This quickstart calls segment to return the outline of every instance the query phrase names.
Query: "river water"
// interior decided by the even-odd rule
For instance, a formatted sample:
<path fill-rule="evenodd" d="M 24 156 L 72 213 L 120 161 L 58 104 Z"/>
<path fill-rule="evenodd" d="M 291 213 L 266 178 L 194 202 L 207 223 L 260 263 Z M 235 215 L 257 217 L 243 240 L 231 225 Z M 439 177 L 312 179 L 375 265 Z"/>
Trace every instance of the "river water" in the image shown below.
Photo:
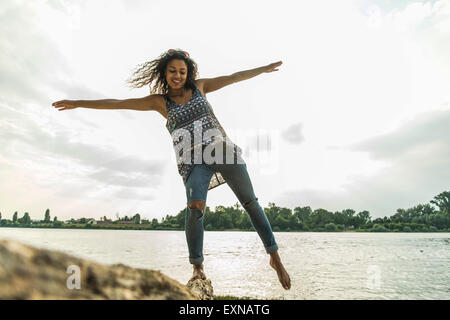
<path fill-rule="evenodd" d="M 288 300 L 321 299 L 450 299 L 450 233 L 275 233 L 280 255 L 291 278 L 292 289 L 286 292 L 279 283 L 275 272 L 269 265 L 269 259 L 256 232 L 206 232 L 204 239 L 205 273 L 212 282 L 215 295 L 227 295 L 265 299 L 284 299 Z M 105 264 L 121 263 L 134 267 L 158 270 L 186 285 L 193 271 L 189 263 L 184 231 L 99 230 L 0 228 L 0 239 L 13 239 L 38 247 L 57 250 Z"/>

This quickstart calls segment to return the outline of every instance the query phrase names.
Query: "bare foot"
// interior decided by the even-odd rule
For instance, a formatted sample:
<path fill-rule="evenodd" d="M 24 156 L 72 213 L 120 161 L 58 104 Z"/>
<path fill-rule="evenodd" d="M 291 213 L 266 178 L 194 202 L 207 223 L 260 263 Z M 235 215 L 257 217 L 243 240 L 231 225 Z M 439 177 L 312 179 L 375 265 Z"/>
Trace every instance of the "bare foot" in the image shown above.
<path fill-rule="evenodd" d="M 206 276 L 203 270 L 203 264 L 198 264 L 200 265 L 193 265 L 193 275 L 190 280 L 192 281 L 198 279 L 206 280 Z"/>
<path fill-rule="evenodd" d="M 285 290 L 289 290 L 291 286 L 291 281 L 289 276 L 282 263 L 280 258 L 278 254 L 278 252 L 275 252 L 271 254 L 270 263 L 271 267 L 275 269 L 277 273 L 278 277 L 279 280 L 282 286 Z"/>

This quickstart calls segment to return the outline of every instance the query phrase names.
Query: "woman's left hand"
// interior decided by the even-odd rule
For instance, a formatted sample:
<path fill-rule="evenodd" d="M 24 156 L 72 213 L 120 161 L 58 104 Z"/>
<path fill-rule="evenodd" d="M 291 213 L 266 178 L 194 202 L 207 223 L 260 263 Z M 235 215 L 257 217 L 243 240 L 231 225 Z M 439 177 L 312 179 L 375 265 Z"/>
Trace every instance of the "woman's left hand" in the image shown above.
<path fill-rule="evenodd" d="M 264 67 L 264 72 L 270 73 L 268 72 L 278 71 L 277 67 L 279 67 L 282 63 L 282 61 L 277 61 L 279 62 L 272 63 Z"/>

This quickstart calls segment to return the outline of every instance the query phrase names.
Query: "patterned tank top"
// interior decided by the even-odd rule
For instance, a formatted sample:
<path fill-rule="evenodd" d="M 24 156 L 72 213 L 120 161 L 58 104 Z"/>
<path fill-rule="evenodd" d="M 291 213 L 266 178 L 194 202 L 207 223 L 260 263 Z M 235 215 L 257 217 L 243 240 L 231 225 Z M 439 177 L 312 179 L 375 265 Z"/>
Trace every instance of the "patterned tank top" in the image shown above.
<path fill-rule="evenodd" d="M 224 146 L 228 146 L 233 153 L 234 162 L 238 159 L 243 162 L 241 156 L 242 150 L 229 139 L 213 112 L 212 107 L 196 86 L 191 97 L 187 104 L 181 105 L 174 102 L 166 95 L 164 96 L 166 104 L 167 114 L 167 120 L 166 127 L 172 137 L 177 163 L 178 170 L 183 179 L 185 185 L 190 174 L 196 162 L 194 162 L 194 149 L 201 150 L 202 154 L 206 147 L 212 143 L 220 143 Z M 188 148 L 192 161 L 183 161 L 183 149 L 179 150 L 178 144 L 182 141 L 184 137 L 177 134 L 181 128 L 185 134 L 189 134 L 191 143 Z M 214 173 L 211 178 L 208 190 L 216 187 L 226 182 L 219 171 Z M 204 133 L 211 129 L 220 134 L 217 135 L 209 135 Z M 201 163 L 205 163 L 202 156 Z"/>

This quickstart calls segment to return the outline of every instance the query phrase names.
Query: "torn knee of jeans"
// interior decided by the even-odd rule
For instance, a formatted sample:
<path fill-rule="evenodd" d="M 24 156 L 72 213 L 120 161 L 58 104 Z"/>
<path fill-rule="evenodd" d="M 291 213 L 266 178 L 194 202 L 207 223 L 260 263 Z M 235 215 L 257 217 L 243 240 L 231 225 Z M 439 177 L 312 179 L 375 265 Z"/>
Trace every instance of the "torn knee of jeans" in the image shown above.
<path fill-rule="evenodd" d="M 255 201 L 258 201 L 258 198 L 256 198 L 254 199 L 249 201 L 245 203 L 244 202 L 244 206 L 247 206 L 251 204 Z"/>
<path fill-rule="evenodd" d="M 205 203 L 202 201 L 193 201 L 188 204 L 188 208 L 198 210 L 203 214 Z"/>

